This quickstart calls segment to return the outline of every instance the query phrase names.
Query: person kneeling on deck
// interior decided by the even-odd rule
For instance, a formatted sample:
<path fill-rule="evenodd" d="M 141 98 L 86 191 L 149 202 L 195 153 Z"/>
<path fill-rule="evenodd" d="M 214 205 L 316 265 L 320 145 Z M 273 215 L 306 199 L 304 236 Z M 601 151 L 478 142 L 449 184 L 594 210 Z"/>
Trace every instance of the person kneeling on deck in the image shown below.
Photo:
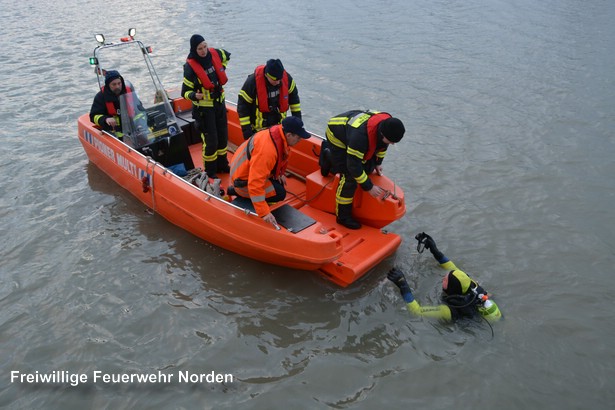
<path fill-rule="evenodd" d="M 311 135 L 304 129 L 302 120 L 297 117 L 291 116 L 283 119 L 281 124 L 258 132 L 242 143 L 237 150 L 231 162 L 231 180 L 233 181 L 235 194 L 241 197 L 250 199 L 258 216 L 275 226 L 277 222 L 270 209 L 268 203 L 282 201 L 286 196 L 285 184 L 286 184 L 285 174 L 291 147 L 298 143 L 302 138 L 307 139 Z"/>
<path fill-rule="evenodd" d="M 373 183 L 369 176 L 373 171 L 382 176 L 382 165 L 388 145 L 398 143 L 406 132 L 403 123 L 389 114 L 373 111 L 352 110 L 333 117 L 328 121 L 326 132 L 327 140 L 322 143 L 319 163 L 321 168 L 321 174 L 326 177 L 330 171 L 334 174 L 341 173 L 341 177 L 336 194 L 336 209 L 337 223 L 351 229 L 361 229 L 361 224 L 355 220 L 351 216 L 354 195 L 358 184 L 373 197 L 378 198 L 382 197 L 385 193 L 383 189 Z"/>
<path fill-rule="evenodd" d="M 92 123 L 104 130 L 114 133 L 121 140 L 123 136 L 120 121 L 120 96 L 126 94 L 130 94 L 134 97 L 126 100 L 129 102 L 128 110 L 135 111 L 135 104 L 140 112 L 145 111 L 141 103 L 137 97 L 133 86 L 121 76 L 119 72 L 115 70 L 110 70 L 105 73 L 105 84 L 96 95 L 92 104 L 89 116 Z M 134 113 L 129 113 L 130 117 L 134 117 Z M 141 126 L 146 127 L 145 123 Z M 139 120 L 136 116 L 134 119 Z"/>
<path fill-rule="evenodd" d="M 415 236 L 419 243 L 417 249 L 422 252 L 421 245 L 428 249 L 441 266 L 450 272 L 443 279 L 442 284 L 443 294 L 442 298 L 445 304 L 436 306 L 421 306 L 415 299 L 402 271 L 396 268 L 391 269 L 387 276 L 398 287 L 410 313 L 416 316 L 452 321 L 462 318 L 470 318 L 480 315 L 489 322 L 495 322 L 501 318 L 501 313 L 496 303 L 491 300 L 486 290 L 464 272 L 458 269 L 443 253 L 439 251 L 434 240 L 427 234 L 423 232 Z"/>

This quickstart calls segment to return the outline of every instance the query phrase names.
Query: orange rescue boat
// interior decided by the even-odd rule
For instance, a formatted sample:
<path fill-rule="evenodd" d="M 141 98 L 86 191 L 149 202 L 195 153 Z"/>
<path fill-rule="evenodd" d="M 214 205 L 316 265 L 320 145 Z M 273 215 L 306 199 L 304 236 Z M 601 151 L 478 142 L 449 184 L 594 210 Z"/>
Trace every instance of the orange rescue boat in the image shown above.
<path fill-rule="evenodd" d="M 383 260 L 394 253 L 401 243 L 400 236 L 381 229 L 405 215 L 404 192 L 385 176 L 370 175 L 374 182 L 387 191 L 385 199 L 375 199 L 358 188 L 354 201 L 353 216 L 364 225 L 360 230 L 350 230 L 336 223 L 334 212 L 338 176 L 323 177 L 317 162 L 323 138 L 315 134 L 292 147 L 287 174 L 287 199 L 271 207 L 281 228 L 277 229 L 262 220 L 245 203 L 227 195 L 220 195 L 230 184 L 228 174 L 219 174 L 220 186 L 211 184 L 198 172 L 202 167 L 202 143 L 193 130 L 191 102 L 164 90 L 151 63 L 150 49 L 134 38 L 133 31 L 129 38 L 124 38 L 121 43 L 107 44 L 102 37 L 91 61 L 95 68 L 100 86 L 106 68 L 132 73 L 137 72 L 133 66 L 145 64 L 147 71 L 140 70 L 146 80 L 131 79 L 135 91 L 133 96 L 122 95 L 120 99 L 121 107 L 128 106 L 127 98 L 137 98 L 136 93 L 151 96 L 152 104 L 146 105 L 147 100 L 140 100 L 139 108 L 120 109 L 123 140 L 112 133 L 98 129 L 84 113 L 78 120 L 78 136 L 90 161 L 152 210 L 174 224 L 215 245 L 256 260 L 302 270 L 318 271 L 338 285 L 347 286 L 361 277 Z M 229 160 L 243 139 L 235 106 L 227 103 L 229 138 Z M 135 58 L 102 60 L 103 54 L 136 48 Z M 185 168 L 188 175 L 180 176 Z"/>

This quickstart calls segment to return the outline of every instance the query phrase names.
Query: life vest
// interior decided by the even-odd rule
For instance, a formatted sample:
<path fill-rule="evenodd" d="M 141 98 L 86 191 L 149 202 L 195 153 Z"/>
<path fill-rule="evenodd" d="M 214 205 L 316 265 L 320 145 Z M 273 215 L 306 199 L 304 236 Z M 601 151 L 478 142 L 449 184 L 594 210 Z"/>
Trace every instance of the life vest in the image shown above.
<path fill-rule="evenodd" d="M 277 160 L 276 165 L 274 169 L 274 178 L 278 178 L 284 174 L 286 170 L 288 163 L 288 152 L 284 148 L 286 144 L 285 143 L 283 134 L 283 130 L 281 125 L 277 125 L 269 129 L 270 136 L 276 148 L 277 152 Z"/>
<path fill-rule="evenodd" d="M 267 92 L 267 82 L 264 71 L 265 67 L 263 64 L 255 69 L 256 90 L 257 92 L 258 108 L 261 113 L 269 113 L 270 109 L 268 101 L 269 100 Z M 289 101 L 288 96 L 289 92 L 288 75 L 286 71 L 284 71 L 282 77 L 280 87 L 280 93 L 278 103 L 279 112 L 284 113 L 288 111 L 289 107 Z"/>
<path fill-rule="evenodd" d="M 364 155 L 363 160 L 368 161 L 373 157 L 378 143 L 378 125 L 384 120 L 391 117 L 391 115 L 387 113 L 375 112 L 369 111 L 357 114 L 348 119 L 347 124 L 355 128 L 360 127 L 367 120 L 368 149 Z"/>
<path fill-rule="evenodd" d="M 118 115 L 118 112 L 113 101 L 107 101 L 105 102 L 107 110 L 109 115 L 114 116 Z M 134 117 L 135 112 L 134 109 L 134 98 L 126 98 L 128 111 L 130 117 Z M 126 94 L 132 93 L 134 91 L 129 84 L 125 83 L 124 84 L 126 90 Z M 104 96 L 105 85 L 101 89 Z"/>
<path fill-rule="evenodd" d="M 208 76 L 203 67 L 197 60 L 188 58 L 187 62 L 193 70 L 202 84 L 204 88 L 210 91 L 214 90 L 215 86 L 211 81 Z M 217 51 L 212 48 L 208 48 L 209 52 L 212 58 L 212 63 L 216 73 L 219 83 L 222 85 L 226 84 L 228 80 L 225 70 L 219 55 Z"/>

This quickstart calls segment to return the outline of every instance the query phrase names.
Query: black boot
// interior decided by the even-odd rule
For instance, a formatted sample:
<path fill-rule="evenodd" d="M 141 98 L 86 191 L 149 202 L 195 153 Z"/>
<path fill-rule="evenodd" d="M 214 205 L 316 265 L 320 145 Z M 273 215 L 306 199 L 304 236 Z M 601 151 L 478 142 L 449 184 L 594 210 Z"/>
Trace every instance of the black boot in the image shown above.
<path fill-rule="evenodd" d="M 319 164 L 321 168 L 321 172 L 322 176 L 328 176 L 330 172 L 332 165 L 332 153 L 329 147 L 324 147 L 321 151 L 319 159 Z"/>
<path fill-rule="evenodd" d="M 217 177 L 217 168 L 215 160 L 210 162 L 205 162 L 205 171 L 210 179 L 216 179 Z"/>
<path fill-rule="evenodd" d="M 226 155 L 222 156 L 224 157 L 218 156 L 217 163 L 217 172 L 224 174 L 224 173 L 228 173 L 230 172 L 230 168 L 228 160 Z"/>
<path fill-rule="evenodd" d="M 337 223 L 346 227 L 346 228 L 356 230 L 361 228 L 361 224 L 357 221 L 352 218 L 351 213 L 352 208 L 352 204 L 347 205 L 338 205 L 338 212 L 336 220 Z"/>

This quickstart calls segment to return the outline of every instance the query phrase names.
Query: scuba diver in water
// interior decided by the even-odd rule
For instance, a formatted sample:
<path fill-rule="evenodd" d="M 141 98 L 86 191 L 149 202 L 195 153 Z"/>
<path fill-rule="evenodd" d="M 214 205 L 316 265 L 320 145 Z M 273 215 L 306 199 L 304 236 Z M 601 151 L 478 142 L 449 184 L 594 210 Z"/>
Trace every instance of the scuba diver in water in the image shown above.
<path fill-rule="evenodd" d="M 429 250 L 440 265 L 450 272 L 443 278 L 442 287 L 444 293 L 442 297 L 444 304 L 436 306 L 421 306 L 415 299 L 402 271 L 396 268 L 391 269 L 387 276 L 398 287 L 410 313 L 416 316 L 452 321 L 463 318 L 471 318 L 479 315 L 489 322 L 494 322 L 500 319 L 502 315 L 496 303 L 491 300 L 486 290 L 464 272 L 458 269 L 455 264 L 451 261 L 438 249 L 434 240 L 427 233 L 418 233 L 415 238 L 418 242 L 417 251 L 421 254 L 425 248 Z"/>

